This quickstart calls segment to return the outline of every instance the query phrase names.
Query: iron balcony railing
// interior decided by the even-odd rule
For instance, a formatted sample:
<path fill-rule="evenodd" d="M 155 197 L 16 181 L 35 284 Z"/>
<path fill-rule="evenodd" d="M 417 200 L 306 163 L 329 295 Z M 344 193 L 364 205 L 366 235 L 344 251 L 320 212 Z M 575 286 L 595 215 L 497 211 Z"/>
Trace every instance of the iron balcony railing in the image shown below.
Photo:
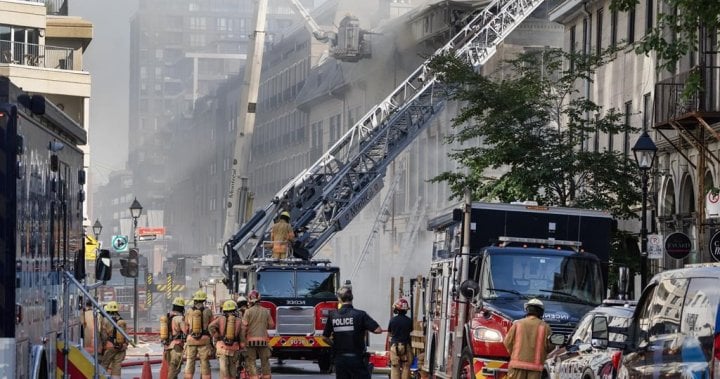
<path fill-rule="evenodd" d="M 24 0 L 24 1 L 36 3 L 44 3 L 46 7 L 48 15 L 68 16 L 68 0 Z"/>
<path fill-rule="evenodd" d="M 677 120 L 691 113 L 700 112 L 720 112 L 720 96 L 719 92 L 720 66 L 706 66 L 704 67 L 696 67 L 692 70 L 682 73 L 661 81 L 655 85 L 654 106 L 654 125 L 665 125 L 672 121 Z M 688 86 L 693 82 L 691 73 L 700 73 L 700 80 L 696 90 Z"/>
<path fill-rule="evenodd" d="M 45 45 L 6 41 L 7 40 L 0 40 L 0 64 L 14 64 L 66 70 L 73 70 L 73 50 L 68 48 Z"/>

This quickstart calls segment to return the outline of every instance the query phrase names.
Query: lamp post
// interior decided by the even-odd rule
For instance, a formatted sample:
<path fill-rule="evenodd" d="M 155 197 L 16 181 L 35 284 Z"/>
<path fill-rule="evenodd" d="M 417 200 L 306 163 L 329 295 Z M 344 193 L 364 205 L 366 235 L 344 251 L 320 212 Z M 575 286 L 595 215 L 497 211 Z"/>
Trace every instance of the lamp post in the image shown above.
<path fill-rule="evenodd" d="M 133 222 L 133 247 L 137 249 L 137 221 L 141 214 L 143 209 L 141 205 L 136 198 L 135 198 L 129 208 Z M 134 343 L 137 344 L 138 321 L 139 317 L 138 306 L 139 299 L 138 292 L 138 282 L 137 275 L 133 278 L 134 294 L 134 328 L 135 332 L 134 335 Z"/>
<path fill-rule="evenodd" d="M 102 224 L 100 222 L 97 218 L 92 227 L 93 232 L 97 241 L 99 242 L 100 235 L 103 228 Z"/>
<path fill-rule="evenodd" d="M 653 141 L 645 130 L 638 139 L 632 149 L 638 167 L 642 173 L 642 196 L 641 219 L 641 260 L 640 264 L 641 278 L 641 286 L 643 289 L 647 282 L 648 268 L 647 237 L 647 215 L 648 179 L 649 171 L 653 164 L 657 150 L 657 148 Z"/>

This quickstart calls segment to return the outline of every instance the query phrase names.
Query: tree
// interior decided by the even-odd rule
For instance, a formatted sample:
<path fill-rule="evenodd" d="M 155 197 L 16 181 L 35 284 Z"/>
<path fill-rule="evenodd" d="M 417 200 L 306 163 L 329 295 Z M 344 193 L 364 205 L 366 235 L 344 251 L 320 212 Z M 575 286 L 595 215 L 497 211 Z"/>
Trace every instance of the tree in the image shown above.
<path fill-rule="evenodd" d="M 658 67 L 673 72 L 679 60 L 689 54 L 698 50 L 699 35 L 715 33 L 716 35 L 720 29 L 720 3 L 716 0 L 661 0 L 661 10 L 658 14 L 656 23 L 643 38 L 634 43 L 633 47 L 637 53 L 649 55 L 652 51 L 656 53 Z M 639 0 L 612 0 L 611 9 L 626 11 L 633 9 L 639 2 Z M 716 46 L 708 46 L 706 50 L 716 50 Z"/>
<path fill-rule="evenodd" d="M 607 51 L 598 56 L 585 56 L 567 53 L 557 49 L 523 54 L 511 61 L 502 78 L 496 79 L 476 73 L 468 64 L 451 55 L 436 57 L 430 66 L 454 92 L 451 97 L 463 104 L 453 123 L 455 133 L 447 137 L 447 142 L 461 146 L 449 155 L 466 170 L 443 172 L 431 181 L 449 183 L 454 197 L 460 199 L 466 186 L 472 189 L 474 199 L 509 201 L 522 200 L 535 200 L 544 205 L 565 206 L 607 210 L 619 218 L 637 218 L 631 207 L 640 202 L 639 173 L 634 162 L 622 152 L 581 148 L 588 141 L 610 134 L 622 136 L 636 130 L 623 123 L 623 114 L 614 109 L 604 110 L 592 101 L 580 95 L 577 84 L 581 80 L 590 80 L 595 68 L 606 63 L 611 52 Z M 496 176 L 487 175 L 490 170 L 500 171 Z"/>

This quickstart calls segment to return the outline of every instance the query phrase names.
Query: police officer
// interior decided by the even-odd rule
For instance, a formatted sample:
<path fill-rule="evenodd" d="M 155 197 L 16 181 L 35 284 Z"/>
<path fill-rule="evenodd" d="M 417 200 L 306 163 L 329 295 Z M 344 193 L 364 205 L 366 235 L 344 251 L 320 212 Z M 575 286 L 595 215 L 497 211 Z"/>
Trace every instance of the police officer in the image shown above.
<path fill-rule="evenodd" d="M 412 320 L 406 315 L 410 305 L 406 299 L 400 297 L 393 306 L 393 311 L 396 315 L 389 321 L 388 332 L 390 336 L 390 352 L 391 374 L 391 379 L 410 379 L 410 367 L 413 357 L 410 342 L 410 334 L 413 328 Z"/>
<path fill-rule="evenodd" d="M 243 335 L 241 325 L 241 319 L 236 315 L 237 309 L 237 304 L 232 300 L 228 300 L 223 303 L 222 309 L 223 313 L 210 323 L 209 327 L 211 334 L 216 342 L 216 349 L 219 363 L 220 375 L 221 379 L 230 379 L 237 378 L 241 346 L 244 346 Z"/>
<path fill-rule="evenodd" d="M 168 336 L 167 340 L 163 341 L 164 349 L 164 359 L 168 364 L 168 379 L 176 379 L 181 370 L 183 358 L 183 352 L 186 334 L 182 331 L 186 329 L 184 317 L 185 305 L 185 300 L 181 297 L 177 297 L 173 300 L 172 309 L 167 315 L 167 326 Z"/>
<path fill-rule="evenodd" d="M 554 346 L 549 342 L 549 337 L 552 332 L 550 326 L 542 320 L 544 312 L 544 305 L 540 300 L 533 298 L 524 304 L 527 317 L 514 322 L 504 340 L 504 344 L 510 354 L 508 378 L 515 379 L 540 379 L 547 354 Z"/>
<path fill-rule="evenodd" d="M 208 327 L 213 318 L 213 314 L 211 309 L 205 307 L 205 302 L 208 296 L 202 290 L 198 290 L 193 297 L 193 307 L 185 314 L 185 323 L 186 345 L 185 349 L 186 359 L 186 366 L 184 376 L 185 379 L 192 379 L 194 375 L 196 359 L 200 359 L 201 379 L 211 379 L 210 359 L 212 354 L 212 343 Z"/>
<path fill-rule="evenodd" d="M 126 351 L 128 344 L 125 338 L 107 318 L 103 318 L 100 330 L 101 349 L 103 349 L 101 364 L 111 375 L 111 379 L 121 379 L 121 365 L 126 355 Z M 124 327 L 125 323 L 119 313 L 119 304 L 115 301 L 111 301 L 105 305 L 104 309 L 119 326 Z"/>
<path fill-rule="evenodd" d="M 342 304 L 341 309 L 330 312 L 322 335 L 329 342 L 331 336 L 335 362 L 336 378 L 343 378 L 360 379 L 371 378 L 367 362 L 365 358 L 366 349 L 365 338 L 367 330 L 378 335 L 383 331 L 375 320 L 370 317 L 367 313 L 352 306 L 353 294 L 350 288 L 343 286 L 338 292 L 338 297 Z"/>

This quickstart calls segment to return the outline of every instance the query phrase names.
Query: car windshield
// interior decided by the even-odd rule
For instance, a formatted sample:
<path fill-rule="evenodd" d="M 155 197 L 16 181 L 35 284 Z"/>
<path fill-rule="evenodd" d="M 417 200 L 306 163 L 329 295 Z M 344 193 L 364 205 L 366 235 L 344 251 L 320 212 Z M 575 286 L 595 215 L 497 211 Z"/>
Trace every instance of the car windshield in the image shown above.
<path fill-rule="evenodd" d="M 262 271 L 257 274 L 257 287 L 263 297 L 277 297 L 286 298 L 307 297 L 335 299 L 335 295 L 337 276 L 337 272 L 329 271 L 302 271 L 281 270 L 277 271 Z"/>
<path fill-rule="evenodd" d="M 487 299 L 512 297 L 549 299 L 567 302 L 574 302 L 583 304 L 596 305 L 601 303 L 603 283 L 599 262 L 595 260 L 578 256 L 542 255 L 522 254 L 507 252 L 490 254 L 485 259 L 483 266 L 483 281 L 482 285 L 483 297 Z"/>

